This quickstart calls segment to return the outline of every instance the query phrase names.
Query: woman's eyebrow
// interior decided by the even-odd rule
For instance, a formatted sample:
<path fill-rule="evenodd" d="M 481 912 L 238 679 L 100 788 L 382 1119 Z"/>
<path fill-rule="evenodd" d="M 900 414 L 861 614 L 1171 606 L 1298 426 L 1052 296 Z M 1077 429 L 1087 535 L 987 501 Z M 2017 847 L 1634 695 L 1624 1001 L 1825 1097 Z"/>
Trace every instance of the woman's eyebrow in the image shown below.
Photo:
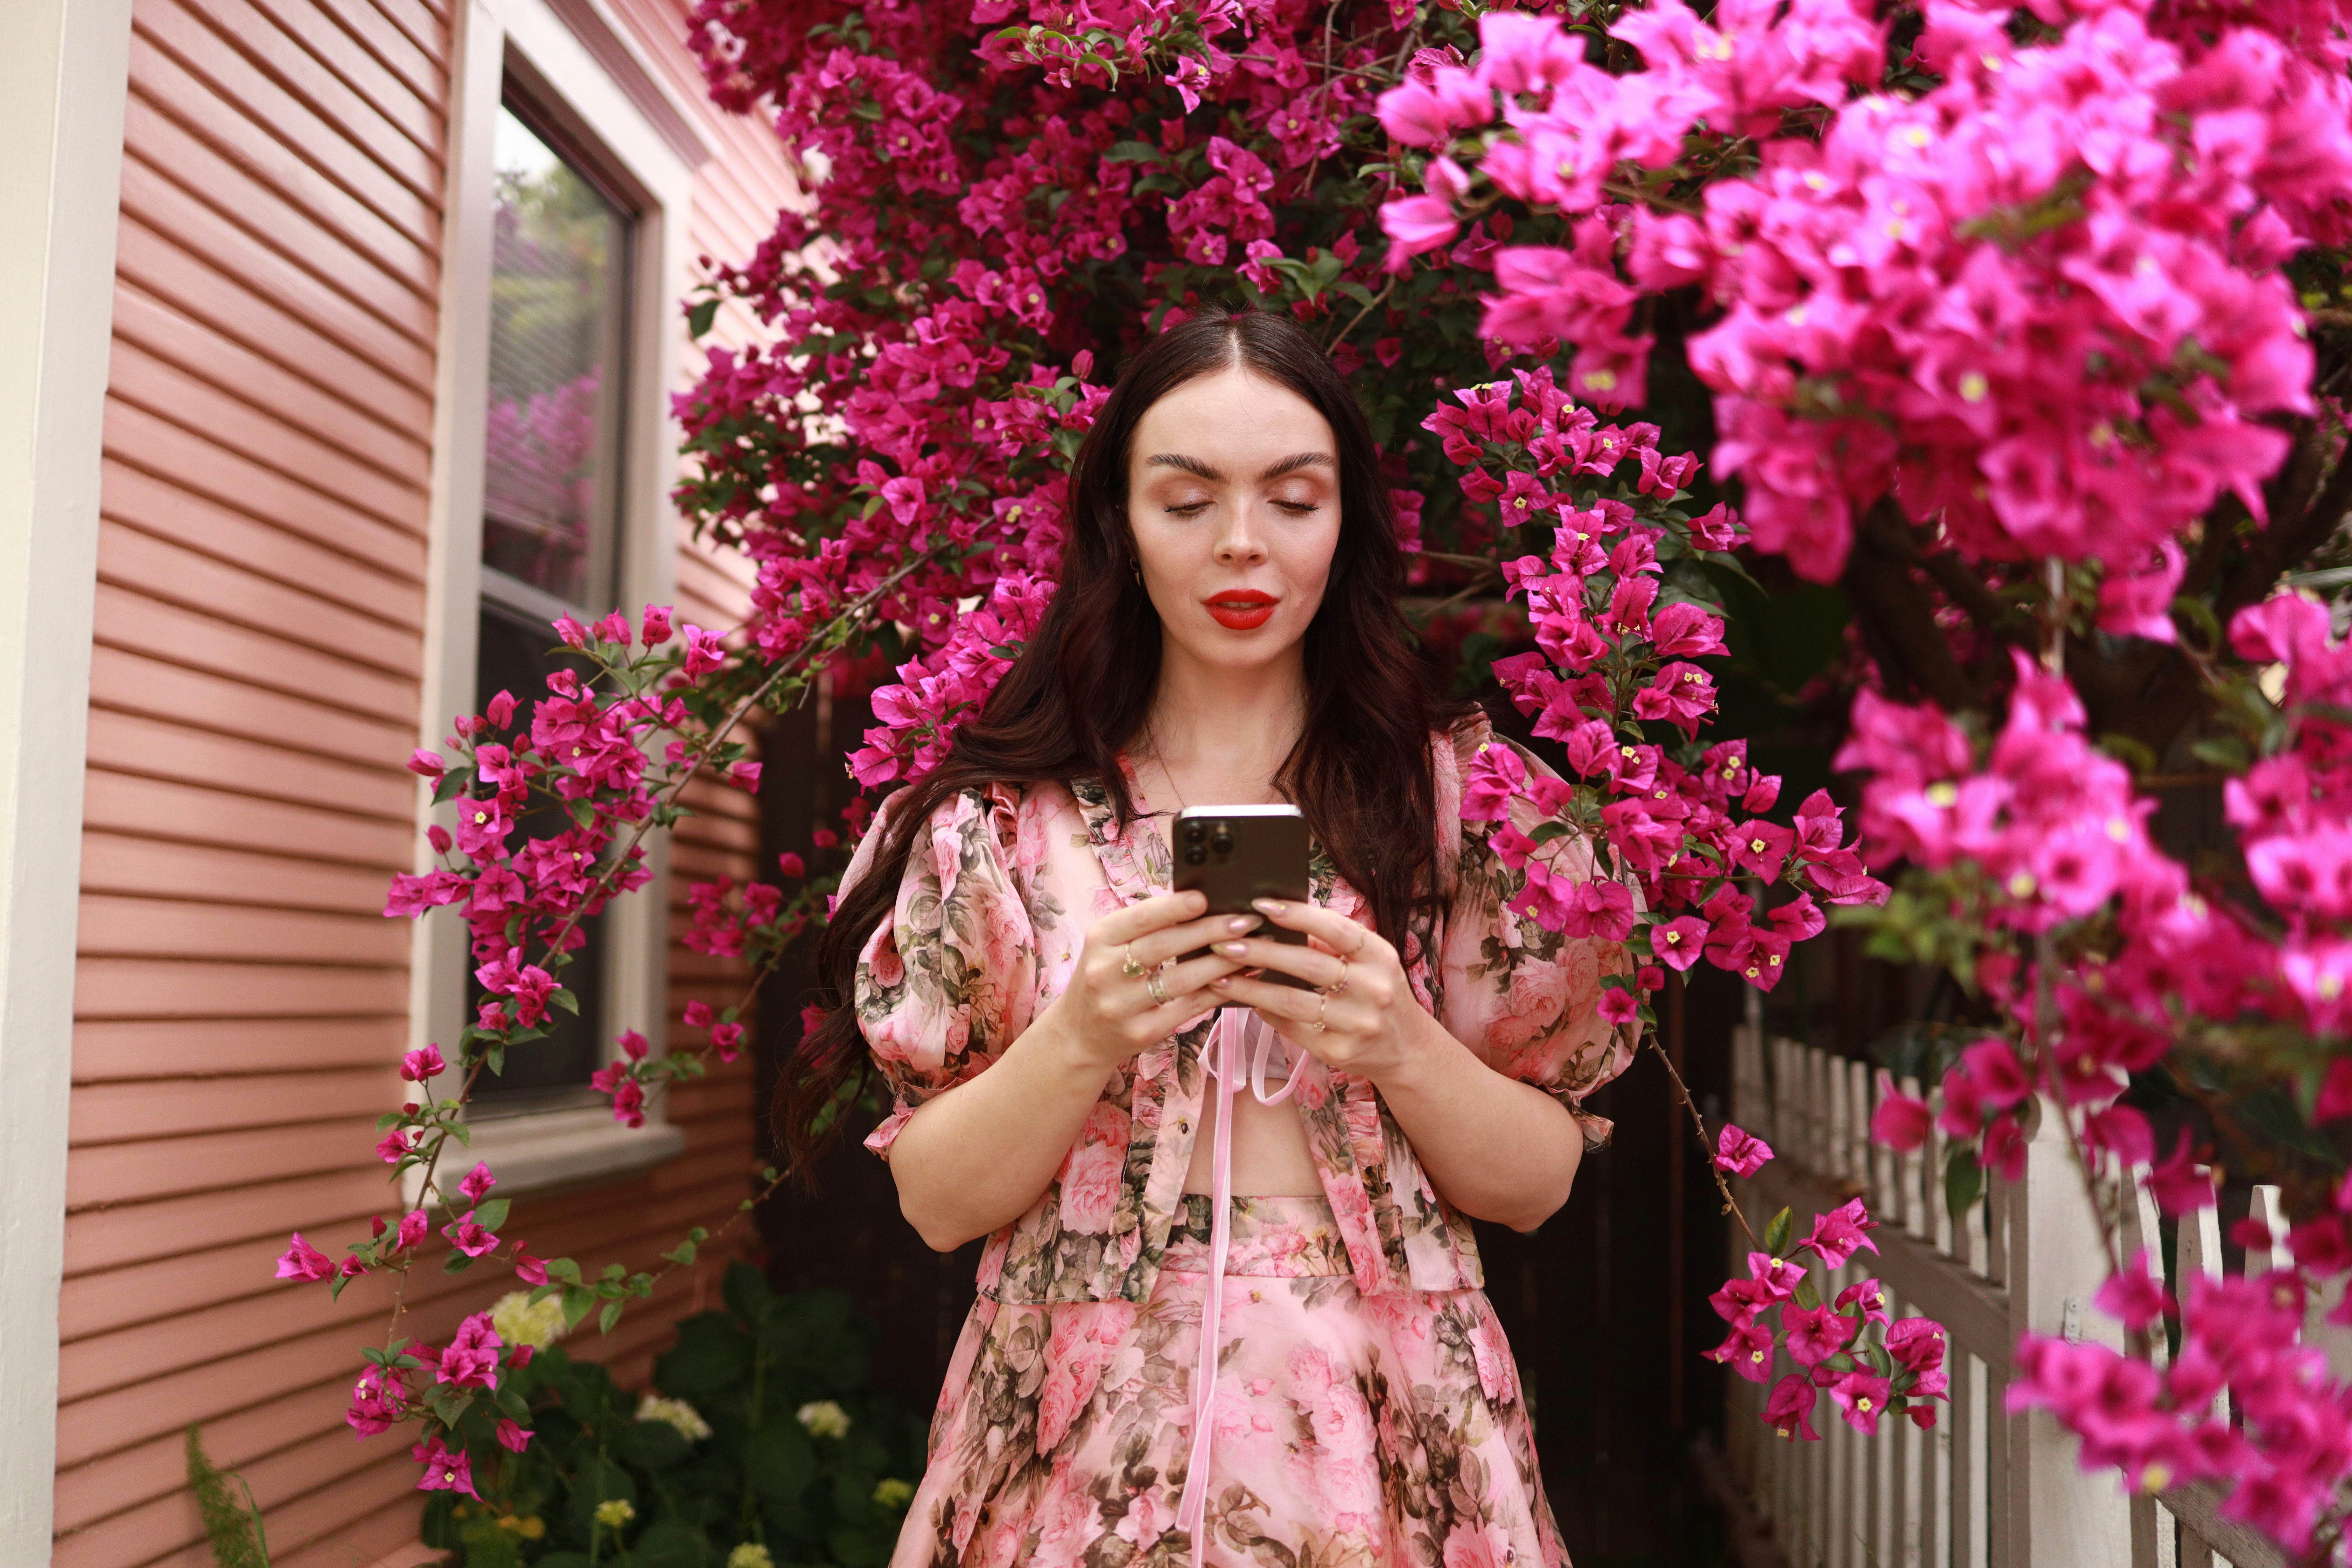
<path fill-rule="evenodd" d="M 1270 481 L 1305 468 L 1318 465 L 1336 468 L 1336 462 L 1330 455 L 1321 452 L 1308 451 L 1292 455 L 1269 467 L 1260 476 L 1261 482 Z"/>
<path fill-rule="evenodd" d="M 1276 462 L 1260 474 L 1260 482 L 1271 481 L 1305 468 L 1318 466 L 1336 468 L 1335 459 L 1328 453 L 1309 451 L 1297 453 Z M 1169 466 L 1213 482 L 1224 482 L 1226 476 L 1213 466 L 1192 457 L 1175 454 L 1155 454 L 1146 459 L 1146 466 Z"/>
<path fill-rule="evenodd" d="M 1146 458 L 1146 466 L 1170 466 L 1213 482 L 1223 482 L 1225 476 L 1212 466 L 1199 459 L 1182 455 L 1157 454 Z"/>

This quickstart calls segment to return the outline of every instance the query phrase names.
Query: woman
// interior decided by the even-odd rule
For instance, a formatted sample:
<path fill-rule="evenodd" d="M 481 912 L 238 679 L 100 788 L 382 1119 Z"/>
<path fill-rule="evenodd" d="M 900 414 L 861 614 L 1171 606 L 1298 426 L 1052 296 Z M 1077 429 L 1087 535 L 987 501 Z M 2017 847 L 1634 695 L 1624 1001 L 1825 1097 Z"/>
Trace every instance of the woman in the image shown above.
<path fill-rule="evenodd" d="M 1631 1046 L 1596 1016 L 1601 973 L 1624 967 L 1622 950 L 1549 933 L 1505 907 L 1524 879 L 1458 811 L 1465 766 L 1493 737 L 1481 713 L 1432 693 L 1398 608 L 1402 560 L 1365 420 L 1317 342 L 1285 317 L 1219 313 L 1181 323 L 1134 356 L 1076 458 L 1065 574 L 1034 639 L 936 772 L 895 796 L 854 858 L 818 959 L 834 1003 L 783 1086 L 780 1121 L 801 1155 L 870 1052 L 897 1103 L 866 1144 L 890 1162 L 907 1217 L 936 1249 L 990 1237 L 895 1564 L 1479 1564 L 1563 1563 L 1511 1356 L 1486 1297 L 1467 1215 L 1532 1230 L 1567 1199 L 1582 1152 L 1609 1131 L 1579 1102 L 1625 1066 Z M 1261 916 L 1207 916 L 1200 893 L 1170 893 L 1169 806 L 1295 802 L 1316 835 L 1309 904 L 1261 901 Z M 1588 847 L 1568 837 L 1537 850 L 1562 873 L 1591 875 Z M 1287 1058 L 1288 1089 L 1269 1095 L 1263 1078 L 1270 1057 Z M 1307 933 L 1305 948 L 1272 941 L 1264 921 Z"/>

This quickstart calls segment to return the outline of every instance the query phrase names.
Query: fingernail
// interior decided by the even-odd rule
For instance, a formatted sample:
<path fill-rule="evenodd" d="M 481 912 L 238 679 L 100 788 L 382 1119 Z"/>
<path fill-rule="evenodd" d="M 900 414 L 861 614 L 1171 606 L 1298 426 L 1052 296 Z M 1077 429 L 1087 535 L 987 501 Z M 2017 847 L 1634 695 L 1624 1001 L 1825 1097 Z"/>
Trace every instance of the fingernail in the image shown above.
<path fill-rule="evenodd" d="M 1236 934 L 1251 931 L 1262 923 L 1261 918 L 1254 916 L 1234 916 L 1229 922 L 1229 930 Z"/>
<path fill-rule="evenodd" d="M 1229 986 L 1231 976 L 1220 976 L 1212 980 L 1211 984 L 1213 988 L 1223 990 Z"/>
<path fill-rule="evenodd" d="M 1215 944 L 1217 951 L 1229 956 L 1235 957 L 1244 956 L 1248 951 L 1246 943 L 1240 942 L 1227 942 Z"/>
<path fill-rule="evenodd" d="M 1282 901 L 1267 898 L 1261 898 L 1253 900 L 1253 906 L 1272 914 L 1278 915 L 1286 912 L 1286 904 Z"/>

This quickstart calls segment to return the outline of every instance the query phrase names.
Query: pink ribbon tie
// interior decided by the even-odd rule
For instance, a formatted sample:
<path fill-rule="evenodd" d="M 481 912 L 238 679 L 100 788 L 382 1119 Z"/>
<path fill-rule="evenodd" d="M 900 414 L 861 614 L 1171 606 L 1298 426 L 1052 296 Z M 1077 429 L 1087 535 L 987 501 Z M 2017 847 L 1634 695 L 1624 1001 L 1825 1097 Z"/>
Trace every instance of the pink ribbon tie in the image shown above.
<path fill-rule="evenodd" d="M 1204 1568 L 1206 1490 L 1213 1423 L 1214 1386 L 1218 1370 L 1221 1310 L 1230 1240 L 1232 1112 L 1247 1048 L 1249 1088 L 1261 1105 L 1278 1104 L 1295 1093 L 1309 1058 L 1304 1050 L 1297 1052 L 1283 1089 L 1269 1098 L 1265 1091 L 1265 1073 L 1277 1037 L 1252 1009 L 1230 1007 L 1222 1010 L 1213 1031 L 1206 1068 L 1216 1083 L 1216 1123 L 1213 1137 L 1213 1215 L 1209 1278 L 1202 1308 L 1199 1359 L 1193 1384 L 1193 1433 L 1186 1481 L 1177 1514 L 1177 1526 L 1191 1532 L 1192 1568 Z"/>

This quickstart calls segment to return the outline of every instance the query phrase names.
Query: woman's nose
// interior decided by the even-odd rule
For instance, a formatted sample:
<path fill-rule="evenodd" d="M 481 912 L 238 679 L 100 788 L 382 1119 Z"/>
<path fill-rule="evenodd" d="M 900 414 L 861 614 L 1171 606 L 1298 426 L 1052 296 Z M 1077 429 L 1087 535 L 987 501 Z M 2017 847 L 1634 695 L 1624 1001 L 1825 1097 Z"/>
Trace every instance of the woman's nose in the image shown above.
<path fill-rule="evenodd" d="M 1221 564 L 1250 564 L 1265 559 L 1266 549 L 1259 531 L 1255 528 L 1247 506 L 1236 510 L 1217 542 L 1215 555 Z"/>

